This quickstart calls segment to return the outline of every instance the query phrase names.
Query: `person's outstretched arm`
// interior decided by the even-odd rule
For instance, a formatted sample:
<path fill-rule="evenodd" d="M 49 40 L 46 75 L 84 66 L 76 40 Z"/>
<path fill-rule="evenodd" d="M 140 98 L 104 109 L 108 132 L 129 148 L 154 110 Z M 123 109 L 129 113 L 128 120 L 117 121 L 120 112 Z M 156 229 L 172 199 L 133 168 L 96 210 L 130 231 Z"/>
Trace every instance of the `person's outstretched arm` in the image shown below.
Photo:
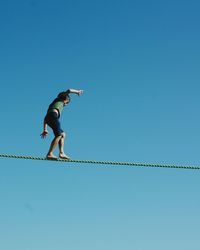
<path fill-rule="evenodd" d="M 69 89 L 65 92 L 68 94 L 72 94 L 71 93 L 79 95 L 79 96 L 83 94 L 83 90 Z"/>

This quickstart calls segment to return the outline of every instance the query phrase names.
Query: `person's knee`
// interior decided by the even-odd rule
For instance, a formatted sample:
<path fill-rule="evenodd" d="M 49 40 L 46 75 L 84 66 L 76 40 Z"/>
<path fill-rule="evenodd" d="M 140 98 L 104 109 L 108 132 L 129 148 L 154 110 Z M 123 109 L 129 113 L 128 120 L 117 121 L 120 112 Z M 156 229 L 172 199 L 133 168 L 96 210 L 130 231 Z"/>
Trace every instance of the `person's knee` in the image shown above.
<path fill-rule="evenodd" d="M 62 137 L 62 135 L 55 135 L 55 136 L 54 140 L 57 141 L 59 141 Z"/>
<path fill-rule="evenodd" d="M 66 136 L 65 132 L 62 132 L 61 136 L 64 140 Z"/>

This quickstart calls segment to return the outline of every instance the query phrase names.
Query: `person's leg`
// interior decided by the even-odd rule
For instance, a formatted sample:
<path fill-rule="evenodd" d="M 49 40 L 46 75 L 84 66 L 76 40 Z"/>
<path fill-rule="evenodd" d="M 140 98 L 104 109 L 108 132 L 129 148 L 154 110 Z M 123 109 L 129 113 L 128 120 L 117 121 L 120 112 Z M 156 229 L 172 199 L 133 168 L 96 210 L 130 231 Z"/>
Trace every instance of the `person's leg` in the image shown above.
<path fill-rule="evenodd" d="M 64 154 L 64 143 L 65 137 L 65 133 L 63 132 L 61 136 L 61 138 L 59 142 L 59 148 L 60 154 Z"/>
<path fill-rule="evenodd" d="M 64 132 L 62 132 L 61 139 L 59 141 L 59 146 L 60 154 L 59 155 L 61 159 L 70 159 L 70 157 L 65 154 L 64 151 L 64 144 L 65 138 L 66 136 Z"/>
<path fill-rule="evenodd" d="M 49 150 L 47 154 L 47 158 L 52 159 L 58 159 L 58 157 L 56 157 L 53 153 L 56 147 L 61 139 L 62 135 L 58 135 L 60 136 L 55 136 L 55 137 L 51 143 Z"/>
<path fill-rule="evenodd" d="M 55 113 L 51 113 L 47 118 L 47 123 L 52 129 L 54 133 L 55 137 L 52 142 L 50 146 L 49 150 L 47 154 L 47 158 L 50 159 L 59 159 L 53 153 L 57 145 L 59 145 L 59 150 L 60 152 L 59 157 L 63 159 L 69 159 L 69 158 L 64 152 L 64 146 L 65 134 L 61 127 L 61 125 L 57 114 Z"/>

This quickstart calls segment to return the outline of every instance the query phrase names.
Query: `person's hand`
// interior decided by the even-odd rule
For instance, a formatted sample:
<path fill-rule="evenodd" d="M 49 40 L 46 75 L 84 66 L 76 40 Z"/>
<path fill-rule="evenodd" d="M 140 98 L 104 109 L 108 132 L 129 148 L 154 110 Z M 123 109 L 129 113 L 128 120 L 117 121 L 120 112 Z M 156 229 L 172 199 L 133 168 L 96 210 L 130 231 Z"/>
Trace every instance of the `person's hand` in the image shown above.
<path fill-rule="evenodd" d="M 78 96 L 82 95 L 84 91 L 82 90 L 78 90 L 77 95 L 78 93 Z"/>
<path fill-rule="evenodd" d="M 43 131 L 41 135 L 40 135 L 42 139 L 45 139 L 48 134 L 48 131 Z"/>

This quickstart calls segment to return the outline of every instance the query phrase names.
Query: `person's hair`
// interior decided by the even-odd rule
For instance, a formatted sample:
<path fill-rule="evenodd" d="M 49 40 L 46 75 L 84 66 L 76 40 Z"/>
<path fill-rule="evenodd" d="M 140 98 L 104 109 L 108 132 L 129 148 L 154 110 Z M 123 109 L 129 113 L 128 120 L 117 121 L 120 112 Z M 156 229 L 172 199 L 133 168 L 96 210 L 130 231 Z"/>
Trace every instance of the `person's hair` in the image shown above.
<path fill-rule="evenodd" d="M 58 98 L 63 101 L 68 100 L 70 103 L 70 97 L 66 92 L 62 92 L 58 94 L 57 98 Z"/>

